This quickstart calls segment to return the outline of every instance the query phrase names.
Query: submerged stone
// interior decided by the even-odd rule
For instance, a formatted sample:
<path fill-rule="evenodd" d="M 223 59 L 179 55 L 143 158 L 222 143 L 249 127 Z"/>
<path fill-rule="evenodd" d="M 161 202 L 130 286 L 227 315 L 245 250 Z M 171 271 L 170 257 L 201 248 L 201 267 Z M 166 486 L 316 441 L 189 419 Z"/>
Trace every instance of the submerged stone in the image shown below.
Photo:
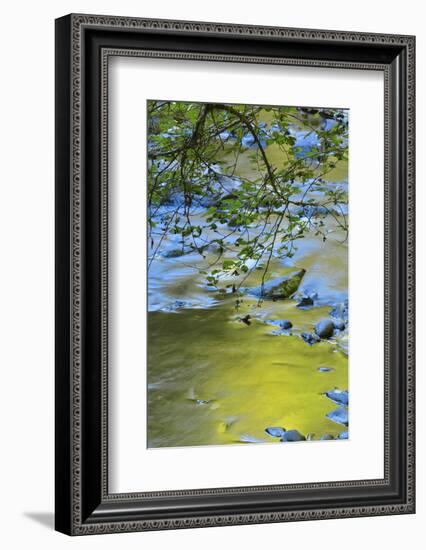
<path fill-rule="evenodd" d="M 163 253 L 162 256 L 166 258 L 175 258 L 183 256 L 185 253 L 185 251 L 181 248 L 179 249 L 172 249 Z"/>
<path fill-rule="evenodd" d="M 303 435 L 297 430 L 287 430 L 282 436 L 280 440 L 282 442 L 290 442 L 305 441 L 306 437 Z"/>
<path fill-rule="evenodd" d="M 323 319 L 318 322 L 315 326 L 315 332 L 320 338 L 327 339 L 333 336 L 334 328 L 334 324 L 332 323 L 334 322 L 329 319 Z"/>
<path fill-rule="evenodd" d="M 255 295 L 263 298 L 278 299 L 283 299 L 290 298 L 297 290 L 307 270 L 303 269 L 298 269 L 282 277 L 271 280 L 257 287 L 253 288 L 250 292 Z"/>
<path fill-rule="evenodd" d="M 336 423 L 345 425 L 346 427 L 348 424 L 348 410 L 344 407 L 338 407 L 338 408 L 332 411 L 326 415 L 330 420 Z"/>
<path fill-rule="evenodd" d="M 195 305 L 191 302 L 180 300 L 176 300 L 171 304 L 170 304 L 163 308 L 162 307 L 163 311 L 171 312 L 175 312 L 181 309 L 190 308 L 194 306 Z"/>
<path fill-rule="evenodd" d="M 348 391 L 344 390 L 335 389 L 327 392 L 325 392 L 325 394 L 328 398 L 334 402 L 339 405 L 343 405 L 347 406 L 349 402 L 349 396 Z"/>
<path fill-rule="evenodd" d="M 265 429 L 265 430 L 268 435 L 279 438 L 283 436 L 286 431 L 284 428 L 280 427 L 269 427 Z"/>

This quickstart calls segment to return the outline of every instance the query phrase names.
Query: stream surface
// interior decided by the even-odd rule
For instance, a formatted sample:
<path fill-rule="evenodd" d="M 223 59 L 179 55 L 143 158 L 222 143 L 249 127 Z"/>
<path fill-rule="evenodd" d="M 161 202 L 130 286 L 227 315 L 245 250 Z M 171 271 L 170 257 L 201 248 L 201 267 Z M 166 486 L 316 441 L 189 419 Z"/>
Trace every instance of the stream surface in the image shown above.
<path fill-rule="evenodd" d="M 165 238 L 149 269 L 148 288 L 148 447 L 165 447 L 257 443 L 279 443 L 279 439 L 272 437 L 265 432 L 266 428 L 274 426 L 297 430 L 309 439 L 320 439 L 327 434 L 335 438 L 348 430 L 347 426 L 331 420 L 326 415 L 340 407 L 324 394 L 333 389 L 348 390 L 348 329 L 336 331 L 332 337 L 309 346 L 300 335 L 304 332 L 313 333 L 315 324 L 322 319 L 329 319 L 332 308 L 343 304 L 348 297 L 348 251 L 345 236 L 332 219 L 327 218 L 325 230 L 330 234 L 326 241 L 312 233 L 300 240 L 294 257 L 286 262 L 273 257 L 268 273 L 268 280 L 283 276 L 295 267 L 306 270 L 297 295 L 315 295 L 314 306 L 306 309 L 297 308 L 298 299 L 260 301 L 246 292 L 237 310 L 233 293 L 221 295 L 205 286 L 205 276 L 199 274 L 196 268 L 204 265 L 197 253 L 174 255 L 178 243 L 172 235 Z M 328 184 L 347 186 L 347 164 L 337 167 Z M 261 272 L 254 270 L 244 283 L 245 288 L 253 288 L 261 283 Z M 248 158 L 243 155 L 235 175 L 244 175 L 251 170 Z M 293 328 L 282 331 L 278 323 L 289 319 Z M 268 155 L 274 155 L 273 145 L 268 148 Z M 251 316 L 249 323 L 241 321 L 247 315 Z M 204 213 L 201 208 L 198 214 L 203 219 Z"/>

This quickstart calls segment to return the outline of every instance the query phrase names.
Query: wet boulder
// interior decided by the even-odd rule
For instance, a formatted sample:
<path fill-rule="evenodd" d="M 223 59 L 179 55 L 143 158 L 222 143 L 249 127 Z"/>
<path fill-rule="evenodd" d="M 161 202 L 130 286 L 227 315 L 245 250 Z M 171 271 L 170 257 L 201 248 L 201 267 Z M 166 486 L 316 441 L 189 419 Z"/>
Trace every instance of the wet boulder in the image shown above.
<path fill-rule="evenodd" d="M 297 430 L 292 429 L 294 430 L 289 430 L 285 432 L 282 436 L 280 440 L 282 442 L 289 442 L 306 441 L 306 437 L 303 435 Z"/>
<path fill-rule="evenodd" d="M 281 427 L 269 427 L 265 429 L 265 430 L 267 434 L 273 437 L 280 438 L 283 436 L 286 431 L 285 428 Z"/>
<path fill-rule="evenodd" d="M 302 280 L 307 270 L 303 269 L 296 269 L 285 276 L 273 279 L 251 290 L 251 293 L 262 298 L 277 299 L 285 299 L 289 298 L 297 291 Z"/>
<path fill-rule="evenodd" d="M 299 432 L 300 431 L 294 429 L 290 430 L 286 430 L 282 427 L 269 427 L 264 431 L 269 435 L 273 437 L 280 438 L 280 442 L 288 442 L 305 441 L 306 437 Z"/>
<path fill-rule="evenodd" d="M 331 400 L 337 404 L 340 405 L 348 406 L 349 400 L 349 395 L 348 391 L 344 390 L 334 389 L 324 393 Z"/>
<path fill-rule="evenodd" d="M 175 258 L 183 256 L 186 253 L 184 249 L 182 248 L 178 248 L 176 249 L 171 249 L 167 251 L 166 251 L 161 255 L 165 258 Z"/>
<path fill-rule="evenodd" d="M 344 407 L 338 407 L 338 408 L 332 411 L 326 415 L 330 420 L 336 423 L 341 424 L 347 426 L 348 424 L 348 410 Z"/>
<path fill-rule="evenodd" d="M 315 325 L 315 329 L 314 329 L 317 336 L 323 339 L 327 339 L 333 336 L 334 330 L 334 325 L 332 320 L 328 319 L 322 319 Z"/>

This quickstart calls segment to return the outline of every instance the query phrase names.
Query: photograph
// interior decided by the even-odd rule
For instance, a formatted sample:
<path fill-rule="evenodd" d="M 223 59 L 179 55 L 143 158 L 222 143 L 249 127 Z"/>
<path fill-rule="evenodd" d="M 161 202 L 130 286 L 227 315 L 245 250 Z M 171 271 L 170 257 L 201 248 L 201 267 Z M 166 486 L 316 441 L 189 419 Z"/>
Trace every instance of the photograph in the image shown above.
<path fill-rule="evenodd" d="M 178 6 L 178 19 L 164 5 L 163 16 L 71 13 L 56 16 L 55 27 L 55 531 L 77 536 L 229 526 L 303 522 L 303 530 L 291 525 L 297 538 L 313 520 L 341 519 L 332 531 L 349 544 L 347 518 L 385 517 L 415 514 L 415 110 L 416 28 L 399 11 L 394 27 L 369 5 L 369 21 L 376 20 L 377 28 L 366 29 L 365 12 L 358 11 L 349 30 L 339 10 L 299 10 L 301 18 L 296 21 L 287 8 L 261 23 L 251 24 L 244 4 L 243 15 L 222 23 L 214 5 L 214 23 Z M 330 544 L 329 527 L 307 540 L 307 545 Z"/>
<path fill-rule="evenodd" d="M 140 146 L 147 148 L 147 364 L 147 448 L 340 440 L 349 439 L 349 308 L 348 284 L 350 115 L 348 108 L 207 103 L 150 98 L 147 102 L 147 143 Z"/>

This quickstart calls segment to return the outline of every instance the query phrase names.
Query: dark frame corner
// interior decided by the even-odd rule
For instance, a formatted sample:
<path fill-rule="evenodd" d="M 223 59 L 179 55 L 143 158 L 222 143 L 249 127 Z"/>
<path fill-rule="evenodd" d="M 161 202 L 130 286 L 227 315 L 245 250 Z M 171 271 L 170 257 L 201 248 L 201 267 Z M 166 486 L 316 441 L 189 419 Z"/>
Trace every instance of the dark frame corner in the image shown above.
<path fill-rule="evenodd" d="M 56 530 L 73 535 L 348 517 L 415 513 L 414 484 L 414 271 L 415 37 L 407 36 L 160 20 L 73 14 L 56 20 L 56 380 Z M 382 70 L 385 76 L 385 297 L 386 384 L 385 479 L 312 484 L 300 486 L 245 487 L 180 492 L 179 502 L 173 492 L 148 494 L 109 494 L 107 480 L 107 391 L 105 342 L 106 280 L 105 276 L 106 212 L 105 122 L 107 118 L 106 78 L 109 55 L 121 55 L 284 64 Z"/>

